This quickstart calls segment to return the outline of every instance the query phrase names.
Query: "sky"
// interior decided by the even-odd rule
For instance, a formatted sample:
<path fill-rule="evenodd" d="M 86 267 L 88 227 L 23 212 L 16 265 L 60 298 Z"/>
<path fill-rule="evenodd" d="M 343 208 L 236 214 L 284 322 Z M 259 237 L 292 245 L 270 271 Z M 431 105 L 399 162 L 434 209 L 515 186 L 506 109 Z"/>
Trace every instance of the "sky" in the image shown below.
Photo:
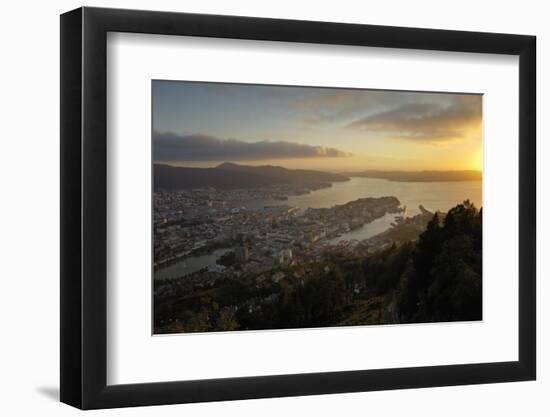
<path fill-rule="evenodd" d="M 393 170 L 482 170 L 482 95 L 376 90 L 259 85 L 155 80 L 152 85 L 153 103 L 153 153 L 155 161 L 179 166 L 212 167 L 226 161 L 254 165 L 277 165 L 289 168 L 319 169 L 328 171 Z"/>

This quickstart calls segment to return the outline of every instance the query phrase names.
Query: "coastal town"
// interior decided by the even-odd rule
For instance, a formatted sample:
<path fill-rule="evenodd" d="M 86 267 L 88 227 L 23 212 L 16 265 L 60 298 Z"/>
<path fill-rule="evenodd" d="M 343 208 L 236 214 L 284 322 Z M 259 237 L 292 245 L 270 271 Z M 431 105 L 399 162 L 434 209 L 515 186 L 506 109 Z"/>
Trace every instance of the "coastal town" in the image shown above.
<path fill-rule="evenodd" d="M 151 175 L 151 230 L 153 334 L 169 334 L 307 328 L 482 320 L 482 95 L 412 91 L 380 90 L 166 80 L 152 80 Z"/>
<path fill-rule="evenodd" d="M 299 267 L 318 260 L 326 253 L 331 253 L 364 255 L 390 246 L 395 242 L 406 241 L 419 235 L 434 214 L 421 207 L 421 213 L 413 217 L 404 217 L 405 211 L 396 197 L 362 198 L 328 208 L 299 208 L 286 205 L 261 205 L 257 198 L 269 196 L 274 190 L 233 190 L 229 192 L 200 189 L 196 190 L 160 191 L 154 193 L 154 242 L 155 296 L 160 298 L 171 295 L 185 288 L 207 285 L 219 279 L 251 274 L 259 277 L 259 281 L 267 279 L 276 282 L 285 276 L 278 269 L 288 267 L 297 267 L 297 276 L 304 269 Z M 360 241 L 355 240 L 337 239 L 389 214 L 394 220 L 385 232 Z M 174 264 L 180 265 L 202 256 L 209 257 L 208 265 L 191 269 L 172 268 L 174 272 L 170 274 L 165 273 Z"/>

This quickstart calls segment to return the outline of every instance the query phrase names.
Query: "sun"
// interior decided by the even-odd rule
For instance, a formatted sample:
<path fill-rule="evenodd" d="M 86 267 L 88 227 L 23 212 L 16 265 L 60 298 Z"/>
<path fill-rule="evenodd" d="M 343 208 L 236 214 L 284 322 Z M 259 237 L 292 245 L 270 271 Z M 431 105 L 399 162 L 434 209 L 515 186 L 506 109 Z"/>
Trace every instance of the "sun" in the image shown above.
<path fill-rule="evenodd" d="M 483 154 L 481 146 L 472 156 L 471 165 L 471 169 L 481 171 L 483 170 Z"/>

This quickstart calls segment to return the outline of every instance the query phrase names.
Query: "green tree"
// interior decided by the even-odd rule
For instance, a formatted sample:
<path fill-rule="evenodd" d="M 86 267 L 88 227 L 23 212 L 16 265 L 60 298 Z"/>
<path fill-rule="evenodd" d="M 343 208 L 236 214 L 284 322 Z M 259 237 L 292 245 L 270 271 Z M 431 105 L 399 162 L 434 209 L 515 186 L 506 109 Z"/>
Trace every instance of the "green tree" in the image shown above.
<path fill-rule="evenodd" d="M 217 329 L 224 331 L 230 331 L 239 329 L 239 323 L 236 316 L 235 309 L 230 307 L 225 307 L 220 310 L 220 314 L 217 320 Z"/>

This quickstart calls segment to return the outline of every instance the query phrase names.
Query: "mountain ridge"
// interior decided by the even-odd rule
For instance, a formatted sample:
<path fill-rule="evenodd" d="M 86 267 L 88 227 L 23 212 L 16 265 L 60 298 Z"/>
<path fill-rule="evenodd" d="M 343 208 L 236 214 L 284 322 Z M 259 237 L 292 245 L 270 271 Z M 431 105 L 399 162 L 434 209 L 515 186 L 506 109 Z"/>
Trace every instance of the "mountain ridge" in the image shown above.
<path fill-rule="evenodd" d="M 272 165 L 256 166 L 241 165 L 229 162 L 225 162 L 215 167 L 207 168 L 177 167 L 164 164 L 154 164 L 154 189 L 186 189 L 211 187 L 221 189 L 255 188 L 270 187 L 279 185 L 312 186 L 335 182 L 347 181 L 350 177 L 340 174 L 335 174 L 312 170 L 294 170 Z"/>

